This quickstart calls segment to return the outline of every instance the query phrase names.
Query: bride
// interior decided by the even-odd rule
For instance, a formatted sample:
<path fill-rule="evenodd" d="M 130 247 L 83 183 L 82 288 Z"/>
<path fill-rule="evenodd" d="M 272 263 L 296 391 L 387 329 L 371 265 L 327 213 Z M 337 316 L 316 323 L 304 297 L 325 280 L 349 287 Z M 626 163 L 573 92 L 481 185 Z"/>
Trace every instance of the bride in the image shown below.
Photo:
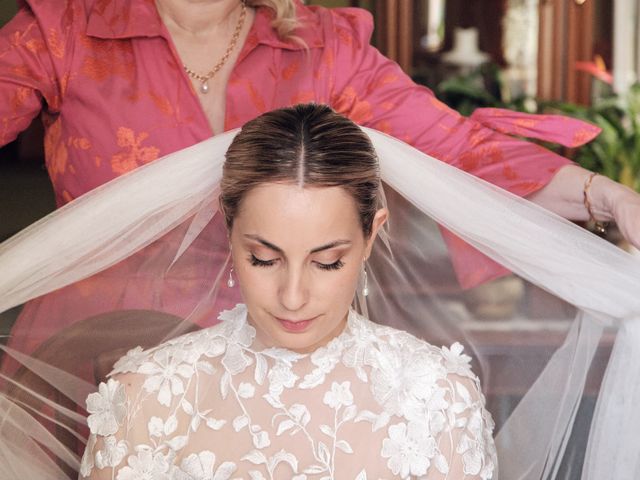
<path fill-rule="evenodd" d="M 367 291 L 365 264 L 388 213 L 379 203 L 381 185 L 376 155 L 366 134 L 350 121 L 325 106 L 305 105 L 267 113 L 246 124 L 228 149 L 223 171 L 220 201 L 228 230 L 233 266 L 227 288 L 240 288 L 245 304 L 223 313 L 217 326 L 181 336 L 148 351 L 136 351 L 118 362 L 110 379 L 87 399 L 91 434 L 81 467 L 81 474 L 89 478 L 253 478 L 335 479 L 422 478 L 489 479 L 497 465 L 490 418 L 475 376 L 459 344 L 440 349 L 401 331 L 375 324 L 350 309 L 361 277 Z"/>
<path fill-rule="evenodd" d="M 640 261 L 542 208 L 485 183 L 376 131 L 358 128 L 321 106 L 305 106 L 268 114 L 247 125 L 240 134 L 230 132 L 161 159 L 105 185 L 57 211 L 0 246 L 0 312 L 57 289 L 68 289 L 79 311 L 85 301 L 96 304 L 83 285 L 123 301 L 143 295 L 149 310 L 128 310 L 113 304 L 50 338 L 30 356 L 0 345 L 5 355 L 23 365 L 15 375 L 0 374 L 0 478 L 12 479 L 114 478 L 121 479 L 300 478 L 501 478 L 506 480 L 639 478 L 638 459 L 640 348 Z M 521 300 L 523 313 L 504 321 L 475 320 L 454 288 L 455 276 L 436 223 L 542 290 L 532 290 Z M 217 227 L 219 215 L 225 217 L 230 249 L 229 266 L 209 261 Z M 166 307 L 179 304 L 182 297 L 201 299 L 184 319 L 169 314 Z M 244 304 L 221 313 L 222 307 L 242 297 Z M 551 305 L 559 305 L 548 319 L 536 318 Z M 155 288 L 139 290 L 139 276 Z M 496 422 L 494 449 L 490 411 Z"/>

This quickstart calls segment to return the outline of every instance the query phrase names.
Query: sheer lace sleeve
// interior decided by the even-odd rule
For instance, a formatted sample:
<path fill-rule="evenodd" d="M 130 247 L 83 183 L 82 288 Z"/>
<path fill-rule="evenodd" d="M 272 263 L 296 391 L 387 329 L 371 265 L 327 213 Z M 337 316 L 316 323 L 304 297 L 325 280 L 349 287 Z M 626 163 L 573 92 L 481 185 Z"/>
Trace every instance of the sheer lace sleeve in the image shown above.
<path fill-rule="evenodd" d="M 212 383 L 210 377 L 215 370 L 209 363 L 199 361 L 201 352 L 197 347 L 203 345 L 203 334 L 186 335 L 145 352 L 139 347 L 130 351 L 115 364 L 113 376 L 105 383 L 100 383 L 98 391 L 87 398 L 88 423 L 91 433 L 81 464 L 81 478 L 131 480 L 146 478 L 157 480 L 190 480 L 201 477 L 194 474 L 203 469 L 221 475 L 212 478 L 227 480 L 236 467 L 229 462 L 218 463 L 207 442 L 200 442 L 192 438 L 203 431 L 197 427 L 206 424 L 213 431 L 220 428 L 207 410 L 199 409 L 198 399 L 207 393 Z M 217 344 L 211 341 L 210 352 L 220 353 Z M 188 445 L 203 447 L 191 452 Z"/>
<path fill-rule="evenodd" d="M 381 456 L 387 460 L 387 467 L 395 475 L 403 479 L 442 480 L 446 479 L 467 480 L 487 480 L 493 478 L 498 463 L 492 434 L 494 425 L 491 416 L 486 410 L 478 379 L 470 370 L 470 357 L 462 353 L 463 348 L 459 343 L 439 349 L 401 333 L 396 335 L 398 340 L 390 336 L 389 344 L 394 345 L 391 362 L 382 358 L 377 364 L 372 375 L 374 394 L 378 400 L 385 398 L 385 411 L 393 415 L 382 443 Z M 394 367 L 382 375 L 378 373 L 387 369 L 386 364 L 390 364 Z"/>
<path fill-rule="evenodd" d="M 421 478 L 430 480 L 444 478 L 483 480 L 492 479 L 495 473 L 497 462 L 495 447 L 493 442 L 492 433 L 494 425 L 491 417 L 484 408 L 485 402 L 483 396 L 480 392 L 478 380 L 467 375 L 449 374 L 444 385 L 445 395 L 444 399 L 447 404 L 443 417 L 438 420 L 444 422 L 443 429 L 436 438 L 438 449 L 442 456 L 432 474 Z"/>
<path fill-rule="evenodd" d="M 147 426 L 149 419 L 136 400 L 143 391 L 143 378 L 139 375 L 129 373 L 115 376 L 99 386 L 98 392 L 91 394 L 87 399 L 88 421 L 90 436 L 82 460 L 80 473 L 81 478 L 99 480 L 116 478 L 116 474 L 121 469 L 127 469 L 125 459 L 134 452 L 130 451 L 132 445 L 136 445 L 138 456 L 145 456 L 144 450 L 139 448 L 140 445 L 152 446 Z M 149 463 L 152 463 L 151 448 L 148 448 Z M 117 478 L 129 478 L 125 475 L 118 475 Z"/>

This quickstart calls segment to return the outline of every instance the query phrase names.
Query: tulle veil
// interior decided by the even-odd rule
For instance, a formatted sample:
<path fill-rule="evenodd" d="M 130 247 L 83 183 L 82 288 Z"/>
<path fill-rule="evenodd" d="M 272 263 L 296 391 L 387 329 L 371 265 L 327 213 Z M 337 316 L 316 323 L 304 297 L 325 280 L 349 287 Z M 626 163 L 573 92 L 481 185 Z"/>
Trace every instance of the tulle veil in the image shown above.
<path fill-rule="evenodd" d="M 498 428 L 499 479 L 640 479 L 640 445 L 635 438 L 640 424 L 640 296 L 640 263 L 636 258 L 551 213 L 428 156 L 380 132 L 364 128 L 377 150 L 390 218 L 389 226 L 378 238 L 367 266 L 370 295 L 358 295 L 353 304 L 375 321 L 411 331 L 438 346 L 461 342 L 472 357 Z M 228 132 L 144 166 L 93 191 L 52 214 L 0 245 L 0 313 L 26 303 L 22 314 L 46 320 L 14 331 L 4 352 L 0 396 L 0 478 L 60 479 L 76 477 L 87 433 L 83 401 L 123 353 L 139 345 L 148 347 L 178 334 L 215 323 L 219 311 L 241 300 L 225 286 L 229 257 L 217 201 L 224 154 L 236 131 Z M 495 295 L 492 290 L 464 292 L 459 289 L 438 224 L 513 272 L 517 308 L 492 319 L 474 307 Z"/>

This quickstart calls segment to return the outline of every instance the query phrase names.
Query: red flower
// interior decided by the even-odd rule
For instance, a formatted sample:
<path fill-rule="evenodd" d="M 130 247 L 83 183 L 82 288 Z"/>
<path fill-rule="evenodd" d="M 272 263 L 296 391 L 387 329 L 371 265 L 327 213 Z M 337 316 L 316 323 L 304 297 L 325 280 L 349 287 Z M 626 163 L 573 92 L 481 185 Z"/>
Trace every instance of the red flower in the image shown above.
<path fill-rule="evenodd" d="M 575 63 L 575 69 L 579 71 L 583 71 L 590 74 L 596 78 L 610 85 L 611 85 L 613 81 L 613 77 L 611 73 L 607 71 L 605 63 L 601 56 L 596 55 L 593 62 L 584 62 L 580 61 Z"/>

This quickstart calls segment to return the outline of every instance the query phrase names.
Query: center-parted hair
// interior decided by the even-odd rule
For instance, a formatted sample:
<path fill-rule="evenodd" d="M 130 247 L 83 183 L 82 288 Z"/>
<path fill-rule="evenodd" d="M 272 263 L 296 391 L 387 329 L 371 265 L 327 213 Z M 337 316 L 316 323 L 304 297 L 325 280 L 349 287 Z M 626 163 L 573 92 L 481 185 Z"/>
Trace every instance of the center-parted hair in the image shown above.
<path fill-rule="evenodd" d="M 228 229 L 232 228 L 234 219 L 244 197 L 251 189 L 266 183 L 289 183 L 304 187 L 341 187 L 355 200 L 363 232 L 367 238 L 371 233 L 372 223 L 378 207 L 378 198 L 380 183 L 378 160 L 369 138 L 355 123 L 324 105 L 304 104 L 268 112 L 245 124 L 228 149 L 223 169 L 220 200 Z"/>

